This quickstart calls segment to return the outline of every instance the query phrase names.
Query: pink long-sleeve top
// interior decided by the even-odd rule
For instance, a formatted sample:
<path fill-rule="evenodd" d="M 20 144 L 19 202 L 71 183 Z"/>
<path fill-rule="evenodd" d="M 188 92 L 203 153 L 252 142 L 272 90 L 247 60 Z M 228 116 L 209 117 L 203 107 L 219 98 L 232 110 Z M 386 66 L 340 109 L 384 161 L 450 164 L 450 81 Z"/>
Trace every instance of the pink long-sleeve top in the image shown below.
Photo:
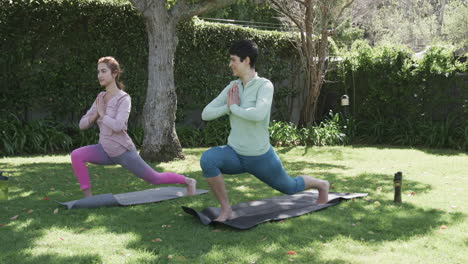
<path fill-rule="evenodd" d="M 109 156 L 114 157 L 118 156 L 129 150 L 136 150 L 136 147 L 127 133 L 127 125 L 131 107 L 131 99 L 129 95 L 120 89 L 119 92 L 109 100 L 105 106 L 105 114 L 102 118 L 100 115 L 96 122 L 100 128 L 99 141 L 104 150 Z M 91 107 L 81 119 L 79 125 L 81 130 L 87 129 L 93 125 L 93 122 L 90 122 L 90 117 L 94 116 L 97 112 L 96 99 Z M 105 92 L 101 92 L 98 96 L 106 94 Z"/>

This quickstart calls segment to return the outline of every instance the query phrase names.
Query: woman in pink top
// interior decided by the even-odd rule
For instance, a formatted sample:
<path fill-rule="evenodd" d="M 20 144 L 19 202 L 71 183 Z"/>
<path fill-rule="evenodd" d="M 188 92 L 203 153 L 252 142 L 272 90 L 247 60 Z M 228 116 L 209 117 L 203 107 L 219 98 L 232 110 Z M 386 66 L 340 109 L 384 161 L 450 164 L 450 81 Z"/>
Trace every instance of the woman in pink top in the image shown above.
<path fill-rule="evenodd" d="M 82 118 L 79 125 L 82 130 L 87 129 L 92 126 L 95 122 L 98 124 L 100 131 L 98 144 L 82 147 L 74 150 L 71 154 L 72 166 L 81 188 L 85 197 L 92 196 L 89 174 L 86 166 L 86 162 L 101 165 L 119 164 L 127 169 L 140 178 L 152 184 L 186 184 L 187 188 L 187 194 L 191 195 L 195 194 L 196 188 L 196 180 L 171 172 L 167 172 L 159 173 L 153 170 L 139 155 L 134 144 L 127 133 L 127 124 L 131 108 L 131 99 L 129 95 L 123 91 L 124 86 L 119 80 L 121 71 L 119 63 L 112 57 L 103 57 L 98 60 L 98 79 L 101 86 L 105 87 L 106 91 L 99 93 L 92 106 Z"/>

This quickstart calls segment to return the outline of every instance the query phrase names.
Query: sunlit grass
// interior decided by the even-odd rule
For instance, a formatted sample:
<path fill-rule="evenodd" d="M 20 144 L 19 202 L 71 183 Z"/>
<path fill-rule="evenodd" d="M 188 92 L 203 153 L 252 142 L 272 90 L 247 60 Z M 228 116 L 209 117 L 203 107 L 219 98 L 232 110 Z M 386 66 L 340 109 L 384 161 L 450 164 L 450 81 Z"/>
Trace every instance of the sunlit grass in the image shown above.
<path fill-rule="evenodd" d="M 332 191 L 368 192 L 370 196 L 340 204 L 321 211 L 282 221 L 262 224 L 248 231 L 239 231 L 221 226 L 204 226 L 181 210 L 182 205 L 200 209 L 210 206 L 218 206 L 212 193 L 149 204 L 127 207 L 115 207 L 84 210 L 67 210 L 53 201 L 67 201 L 80 198 L 81 193 L 71 168 L 69 155 L 0 158 L 0 168 L 10 176 L 10 200 L 0 202 L 0 263 L 243 263 L 465 263 L 468 228 L 467 220 L 468 154 L 449 150 L 409 149 L 379 146 L 368 147 L 277 148 L 277 152 L 288 172 L 294 176 L 306 174 L 328 179 L 333 187 Z M 89 165 L 94 193 L 120 193 L 153 188 L 119 166 L 101 166 Z M 248 174 L 225 176 L 231 202 L 235 203 L 281 195 Z M 199 166 L 199 158 L 205 149 L 185 149 L 186 160 L 151 165 L 159 171 L 172 171 L 197 178 L 200 188 L 209 189 Z M 393 173 L 403 171 L 403 204 L 393 204 Z M 290 256 L 287 251 L 296 251 Z"/>

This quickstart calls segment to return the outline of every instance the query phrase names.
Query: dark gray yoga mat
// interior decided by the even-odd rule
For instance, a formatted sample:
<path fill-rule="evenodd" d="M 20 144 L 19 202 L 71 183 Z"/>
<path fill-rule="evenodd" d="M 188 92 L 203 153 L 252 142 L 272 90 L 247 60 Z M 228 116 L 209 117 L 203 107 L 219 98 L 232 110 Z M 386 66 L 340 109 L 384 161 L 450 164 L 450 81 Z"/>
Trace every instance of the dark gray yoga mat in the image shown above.
<path fill-rule="evenodd" d="M 182 187 L 160 187 L 162 188 L 151 189 L 140 191 L 113 195 L 109 193 L 105 194 L 97 195 L 77 200 L 61 203 L 63 202 L 58 203 L 65 205 L 69 209 L 92 208 L 96 208 L 106 206 L 124 206 L 147 203 L 151 203 L 166 200 L 173 199 L 185 196 L 186 188 Z M 197 189 L 196 195 L 207 193 L 207 190 Z"/>
<path fill-rule="evenodd" d="M 329 192 L 329 202 L 326 204 L 316 204 L 315 202 L 318 197 L 318 191 L 311 190 L 292 195 L 288 195 L 270 198 L 238 204 L 232 206 L 234 218 L 230 220 L 222 222 L 213 221 L 220 213 L 220 208 L 214 207 L 209 207 L 199 212 L 191 208 L 181 206 L 185 212 L 199 218 L 200 221 L 205 225 L 215 222 L 230 226 L 239 229 L 249 229 L 261 223 L 274 220 L 280 220 L 301 215 L 326 208 L 339 203 L 343 199 L 349 199 L 367 196 L 367 193 L 345 193 Z"/>

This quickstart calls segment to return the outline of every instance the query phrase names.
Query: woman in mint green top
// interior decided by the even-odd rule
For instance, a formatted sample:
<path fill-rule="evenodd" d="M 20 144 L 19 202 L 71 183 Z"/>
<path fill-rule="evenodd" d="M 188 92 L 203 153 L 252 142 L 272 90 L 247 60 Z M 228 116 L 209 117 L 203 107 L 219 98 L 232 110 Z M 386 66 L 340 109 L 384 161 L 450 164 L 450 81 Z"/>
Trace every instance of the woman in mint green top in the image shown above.
<path fill-rule="evenodd" d="M 231 130 L 228 139 L 228 145 L 232 147 L 238 154 L 246 156 L 257 156 L 266 153 L 270 147 L 269 136 L 269 130 L 270 112 L 273 96 L 273 84 L 267 79 L 261 78 L 256 74 L 248 82 L 245 88 L 240 80 L 233 81 L 222 91 L 220 95 L 207 105 L 202 113 L 202 119 L 207 121 L 215 119 L 226 114 L 229 115 Z M 237 86 L 238 93 L 240 98 L 240 105 L 232 103 L 228 109 L 226 102 L 228 93 L 232 86 Z"/>
<path fill-rule="evenodd" d="M 231 128 L 227 145 L 211 148 L 204 153 L 200 161 L 201 168 L 217 199 L 221 206 L 221 212 L 216 221 L 225 221 L 234 217 L 227 195 L 222 174 L 237 174 L 248 172 L 275 189 L 286 194 L 293 194 L 313 187 L 319 190 L 319 196 L 315 203 L 328 203 L 328 195 L 329 183 L 306 175 L 293 178 L 286 173 L 280 160 L 270 144 L 268 130 L 274 89 L 272 83 L 267 79 L 258 77 L 254 67 L 258 54 L 258 49 L 255 43 L 249 40 L 243 40 L 234 43 L 230 49 L 231 59 L 229 65 L 233 72 L 239 79 L 231 82 L 216 98 L 205 107 L 202 113 L 202 119 L 206 121 L 212 120 L 225 115 L 229 116 Z"/>

